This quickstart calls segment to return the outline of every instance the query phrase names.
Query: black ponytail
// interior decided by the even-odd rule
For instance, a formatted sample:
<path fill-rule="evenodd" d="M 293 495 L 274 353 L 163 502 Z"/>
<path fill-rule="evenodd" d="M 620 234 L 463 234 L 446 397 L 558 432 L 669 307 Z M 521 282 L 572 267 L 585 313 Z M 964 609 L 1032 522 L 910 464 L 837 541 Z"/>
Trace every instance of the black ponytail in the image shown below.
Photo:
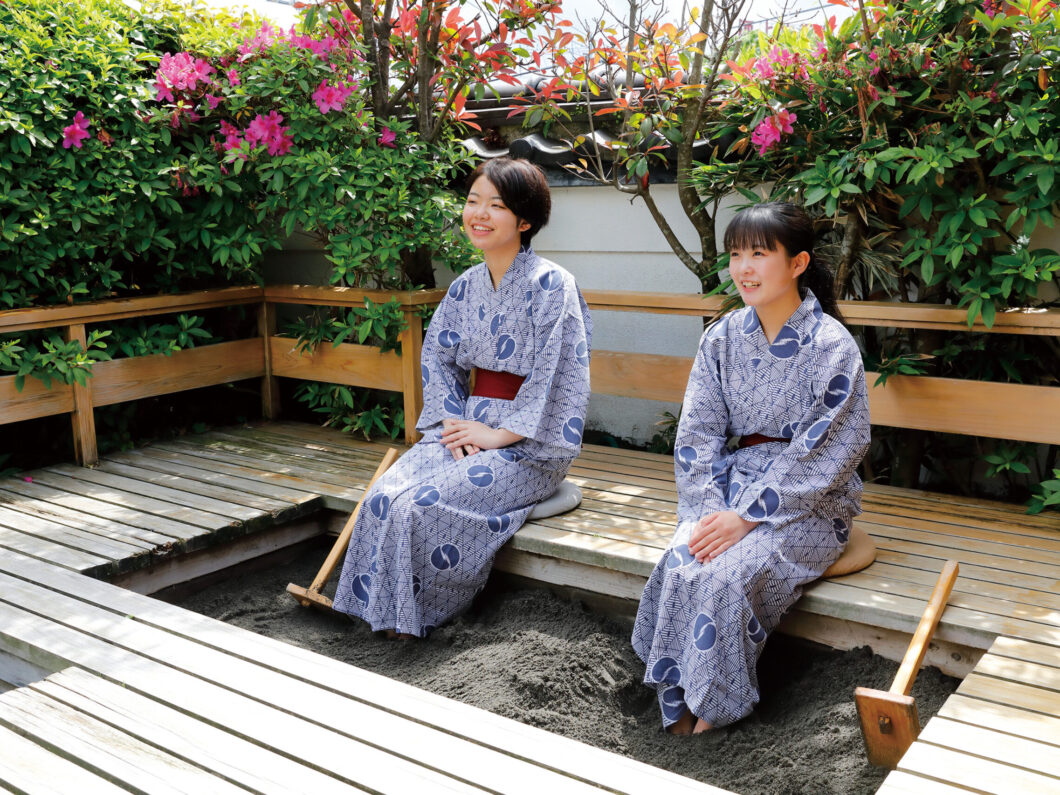
<path fill-rule="evenodd" d="M 790 257 L 804 251 L 809 252 L 810 262 L 798 280 L 799 293 L 804 293 L 807 288 L 813 292 L 824 311 L 841 322 L 845 322 L 838 308 L 833 274 L 825 264 L 819 261 L 814 252 L 815 235 L 812 220 L 802 207 L 786 202 L 769 202 L 751 206 L 738 212 L 725 231 L 724 244 L 727 252 L 737 248 L 763 248 L 775 251 L 780 245 Z"/>

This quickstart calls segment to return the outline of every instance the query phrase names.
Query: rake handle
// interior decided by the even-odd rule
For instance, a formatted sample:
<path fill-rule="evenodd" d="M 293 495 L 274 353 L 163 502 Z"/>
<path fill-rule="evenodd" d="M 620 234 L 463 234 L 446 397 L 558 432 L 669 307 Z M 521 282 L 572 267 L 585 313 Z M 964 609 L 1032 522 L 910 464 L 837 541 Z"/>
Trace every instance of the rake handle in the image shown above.
<path fill-rule="evenodd" d="M 958 562 L 949 559 L 945 564 L 940 574 L 923 615 L 889 692 L 893 694 L 909 696 L 916 676 L 955 582 L 959 569 Z"/>
<path fill-rule="evenodd" d="M 340 560 L 344 555 L 357 518 L 364 502 L 363 496 L 349 517 L 317 576 L 307 590 L 314 593 L 319 593 L 329 579 Z M 399 456 L 399 451 L 394 448 L 389 448 L 383 458 L 365 489 L 365 497 L 376 482 L 389 468 Z"/>

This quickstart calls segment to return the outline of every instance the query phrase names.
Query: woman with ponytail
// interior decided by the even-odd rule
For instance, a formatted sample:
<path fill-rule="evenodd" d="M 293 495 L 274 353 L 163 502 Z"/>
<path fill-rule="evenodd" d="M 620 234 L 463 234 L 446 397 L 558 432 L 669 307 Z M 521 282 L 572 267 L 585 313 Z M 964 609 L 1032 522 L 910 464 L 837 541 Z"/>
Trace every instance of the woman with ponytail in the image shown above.
<path fill-rule="evenodd" d="M 646 664 L 644 682 L 657 690 L 664 727 L 676 734 L 698 733 L 748 716 L 759 699 L 756 665 L 767 636 L 798 598 L 805 584 L 819 577 L 841 555 L 860 506 L 861 483 L 855 471 L 870 443 L 867 393 L 859 349 L 843 325 L 836 304 L 831 273 L 813 257 L 813 223 L 802 208 L 786 203 L 765 203 L 738 212 L 725 233 L 730 275 L 746 306 L 721 318 L 704 333 L 687 388 L 675 448 L 679 522 L 674 538 L 651 575 L 641 600 L 633 635 L 633 647 Z"/>

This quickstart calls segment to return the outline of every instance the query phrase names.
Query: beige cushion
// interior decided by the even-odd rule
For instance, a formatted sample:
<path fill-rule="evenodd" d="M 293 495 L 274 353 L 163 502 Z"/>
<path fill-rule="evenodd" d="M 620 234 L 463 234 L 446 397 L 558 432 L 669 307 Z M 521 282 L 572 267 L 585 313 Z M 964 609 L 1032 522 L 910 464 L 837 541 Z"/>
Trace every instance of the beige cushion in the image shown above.
<path fill-rule="evenodd" d="M 876 559 L 876 545 L 869 536 L 858 524 L 854 524 L 845 549 L 840 558 L 823 573 L 822 577 L 827 578 L 840 576 L 856 572 L 869 566 Z"/>
<path fill-rule="evenodd" d="M 580 505 L 583 496 L 578 486 L 565 479 L 554 494 L 534 506 L 529 515 L 528 519 L 536 519 L 549 517 L 572 510 Z"/>

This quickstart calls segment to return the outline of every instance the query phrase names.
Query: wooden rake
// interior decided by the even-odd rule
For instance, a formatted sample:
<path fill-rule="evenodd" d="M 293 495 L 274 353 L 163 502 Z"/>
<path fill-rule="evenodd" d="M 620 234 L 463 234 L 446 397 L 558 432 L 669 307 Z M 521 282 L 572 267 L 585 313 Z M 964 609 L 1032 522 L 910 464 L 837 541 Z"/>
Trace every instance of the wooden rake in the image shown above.
<path fill-rule="evenodd" d="M 867 755 L 871 764 L 894 769 L 909 746 L 918 738 L 920 730 L 919 718 L 914 698 L 910 696 L 913 683 L 957 577 L 959 568 L 956 561 L 949 560 L 944 565 L 924 613 L 908 648 L 895 679 L 889 691 L 860 687 L 855 688 L 855 699 Z"/>
<path fill-rule="evenodd" d="M 344 556 L 357 518 L 364 502 L 364 497 L 353 510 L 316 577 L 307 589 L 292 583 L 288 584 L 286 591 L 304 607 L 312 606 L 328 610 L 332 610 L 333 604 L 332 600 L 321 593 L 336 567 Z M 383 458 L 365 489 L 365 497 L 371 488 L 399 457 L 399 451 L 394 448 L 389 448 Z"/>

